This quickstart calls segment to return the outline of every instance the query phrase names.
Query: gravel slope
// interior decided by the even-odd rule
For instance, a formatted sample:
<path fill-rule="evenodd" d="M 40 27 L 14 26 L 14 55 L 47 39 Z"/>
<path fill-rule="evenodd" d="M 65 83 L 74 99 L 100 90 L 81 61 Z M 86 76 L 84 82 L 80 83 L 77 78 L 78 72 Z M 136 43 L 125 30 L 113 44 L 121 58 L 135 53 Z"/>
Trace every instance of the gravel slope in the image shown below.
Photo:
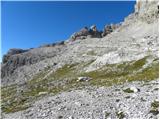
<path fill-rule="evenodd" d="M 145 119 L 150 118 L 158 118 L 158 115 L 155 115 L 149 111 L 153 110 L 152 109 L 151 105 L 154 100 L 158 100 L 158 95 L 157 97 L 158 92 L 157 87 L 158 89 L 158 80 L 154 80 L 154 81 L 143 83 L 145 82 L 139 82 L 125 83 L 124 85 L 120 85 L 108 87 L 88 87 L 84 89 L 80 90 L 74 90 L 67 92 L 63 92 L 60 94 L 53 96 L 46 96 L 40 100 L 35 102 L 29 109 L 19 112 L 11 114 L 4 115 L 3 117 L 8 118 L 50 118 L 54 119 L 59 118 L 73 118 L 75 119 L 84 118 L 100 119 L 111 118 L 113 119 L 122 117 L 127 118 L 137 118 L 141 119 L 141 118 Z M 139 91 L 134 93 L 129 93 L 122 91 L 130 87 L 134 87 L 138 89 L 139 89 Z M 122 115 L 118 115 L 118 113 L 124 114 L 124 116 Z"/>

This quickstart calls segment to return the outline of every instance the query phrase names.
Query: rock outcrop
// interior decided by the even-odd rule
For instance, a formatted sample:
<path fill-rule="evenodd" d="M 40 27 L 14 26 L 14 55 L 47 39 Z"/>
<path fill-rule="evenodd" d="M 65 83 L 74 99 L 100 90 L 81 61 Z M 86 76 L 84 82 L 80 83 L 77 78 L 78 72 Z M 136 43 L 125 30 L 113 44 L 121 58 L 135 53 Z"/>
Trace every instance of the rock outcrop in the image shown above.
<path fill-rule="evenodd" d="M 70 38 L 71 40 L 72 41 L 80 39 L 93 38 L 100 38 L 104 37 L 109 34 L 115 30 L 119 27 L 120 27 L 120 24 L 110 24 L 112 25 L 107 25 L 105 26 L 103 31 L 98 31 L 97 27 L 95 26 L 97 25 L 92 25 L 89 30 L 88 27 L 85 27 L 83 28 L 78 32 L 73 33 Z"/>
<path fill-rule="evenodd" d="M 78 32 L 73 33 L 70 38 L 72 41 L 79 39 L 94 38 L 101 38 L 102 37 L 101 34 L 103 32 L 98 31 L 96 25 L 92 25 L 89 30 L 88 27 L 85 27 L 83 28 Z"/>
<path fill-rule="evenodd" d="M 27 50 L 19 49 L 13 48 L 15 49 L 10 49 L 7 54 L 3 56 L 2 62 L 5 63 L 9 60 L 10 56 L 17 54 L 23 53 L 29 51 Z"/>
<path fill-rule="evenodd" d="M 109 34 L 114 31 L 121 26 L 119 25 L 121 24 L 110 24 L 112 25 L 107 25 L 105 26 L 103 31 L 102 36 L 103 37 Z"/>

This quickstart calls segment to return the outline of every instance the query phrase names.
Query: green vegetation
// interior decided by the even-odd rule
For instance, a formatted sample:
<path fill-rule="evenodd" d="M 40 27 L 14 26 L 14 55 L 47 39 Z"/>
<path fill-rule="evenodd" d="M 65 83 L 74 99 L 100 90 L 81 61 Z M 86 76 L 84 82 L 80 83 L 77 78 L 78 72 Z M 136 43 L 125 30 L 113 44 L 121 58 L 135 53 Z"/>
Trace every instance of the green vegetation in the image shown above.
<path fill-rule="evenodd" d="M 123 112 L 116 112 L 116 114 L 118 118 L 119 119 L 123 119 L 125 116 Z"/>
<path fill-rule="evenodd" d="M 105 113 L 105 119 L 107 119 L 109 117 L 110 113 L 106 112 Z"/>
<path fill-rule="evenodd" d="M 158 115 L 159 113 L 159 101 L 156 101 L 156 100 L 151 103 L 151 108 L 150 113 L 152 113 L 154 115 Z"/>
<path fill-rule="evenodd" d="M 14 112 L 28 108 L 29 106 L 30 105 L 26 104 L 27 98 L 23 97 L 24 96 L 19 96 L 19 94 L 16 94 L 17 90 L 16 89 L 16 85 L 12 85 L 8 87 L 6 87 L 1 89 L 1 94 L 2 92 L 1 97 L 2 97 L 1 101 L 2 103 L 1 105 L 1 109 L 5 112 Z"/>
<path fill-rule="evenodd" d="M 159 101 L 155 101 L 151 103 L 151 107 L 154 108 L 158 108 L 159 106 Z"/>
<path fill-rule="evenodd" d="M 89 82 L 93 85 L 98 85 L 102 86 L 106 85 L 109 86 L 115 84 L 121 84 L 127 81 L 132 81 L 143 80 L 145 81 L 157 79 L 159 74 L 159 65 L 158 61 L 154 61 L 151 65 L 144 69 L 142 69 L 142 68 L 146 61 L 147 57 L 144 58 L 137 61 L 127 62 L 125 62 L 121 64 L 117 64 L 107 65 L 104 67 L 98 70 L 82 74 L 83 76 L 87 76 L 92 78 L 93 80 Z"/>
<path fill-rule="evenodd" d="M 78 89 L 83 88 L 83 87 L 88 85 L 97 86 L 109 86 L 115 84 L 121 84 L 127 81 L 143 80 L 145 81 L 157 79 L 159 76 L 158 77 L 159 71 L 159 67 L 158 69 L 159 64 L 158 59 L 154 60 L 152 64 L 146 68 L 142 69 L 146 62 L 147 57 L 144 58 L 137 61 L 125 62 L 121 64 L 116 64 L 106 65 L 102 68 L 99 69 L 95 71 L 85 73 L 84 68 L 89 66 L 93 61 L 91 61 L 87 63 L 78 63 L 69 65 L 67 64 L 60 68 L 54 72 L 51 72 L 52 69 L 49 67 L 43 71 L 39 73 L 25 84 L 24 87 L 25 88 L 22 92 L 18 92 L 17 90 L 17 86 L 16 84 L 14 85 L 3 87 L 1 92 L 2 100 L 2 111 L 6 113 L 14 112 L 28 108 L 34 101 L 45 95 L 50 94 L 54 95 L 60 92 L 72 90 L 70 89 Z M 81 76 L 85 76 L 93 79 L 87 82 L 77 82 L 77 78 Z M 120 118 L 123 117 L 122 112 L 119 116 Z M 46 92 L 46 94 L 39 94 L 42 92 Z"/>
<path fill-rule="evenodd" d="M 48 94 L 53 93 L 51 94 L 56 94 L 62 91 L 65 91 L 77 86 L 77 85 L 82 83 L 76 83 L 76 77 L 74 77 L 74 75 L 76 76 L 74 67 L 79 64 L 74 64 L 70 65 L 66 65 L 51 74 L 46 78 L 44 78 L 47 73 L 48 75 L 49 71 L 50 70 L 46 69 L 38 74 L 30 80 L 27 83 L 24 87 L 25 88 L 27 88 L 28 89 L 20 93 L 17 93 L 17 89 L 16 86 L 18 85 L 13 85 L 5 87 L 2 88 L 2 111 L 6 113 L 15 112 L 22 110 L 23 110 L 29 107 L 31 103 L 39 97 L 43 96 L 43 93 L 42 95 L 38 94 L 42 92 L 47 92 Z M 55 86 L 54 83 L 58 83 L 59 80 L 62 80 L 68 77 L 71 78 L 65 81 L 65 85 L 63 84 L 59 84 Z"/>
<path fill-rule="evenodd" d="M 149 111 L 151 112 L 149 113 L 152 113 L 154 115 L 158 115 L 159 114 L 159 110 L 157 109 L 153 109 Z"/>
<path fill-rule="evenodd" d="M 125 91 L 123 92 L 130 93 L 134 93 L 134 91 L 129 88 L 126 89 L 122 91 Z"/>
<path fill-rule="evenodd" d="M 153 89 L 156 91 L 157 91 L 160 89 L 158 88 Z"/>

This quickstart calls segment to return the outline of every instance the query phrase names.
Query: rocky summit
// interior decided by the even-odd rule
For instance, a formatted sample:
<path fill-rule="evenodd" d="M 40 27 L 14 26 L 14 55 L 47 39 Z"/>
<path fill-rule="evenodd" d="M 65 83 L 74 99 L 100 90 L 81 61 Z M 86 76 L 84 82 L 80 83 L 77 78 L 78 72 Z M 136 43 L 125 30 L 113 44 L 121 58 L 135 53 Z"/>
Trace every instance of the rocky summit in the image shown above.
<path fill-rule="evenodd" d="M 137 118 L 159 118 L 159 101 L 158 96 L 159 86 L 159 65 L 158 48 L 159 30 L 158 32 L 159 11 L 158 0 L 149 1 L 145 0 L 142 1 L 138 0 L 135 5 L 135 12 L 126 17 L 122 23 L 114 25 L 106 25 L 103 31 L 99 31 L 95 24 L 89 28 L 87 27 L 82 28 L 79 32 L 75 32 L 69 39 L 58 43 L 43 45 L 37 48 L 33 48 L 25 50 L 15 48 L 8 51 L 8 52 L 3 58 L 1 65 L 1 118 L 33 118 L 74 119 L 84 118 L 99 119 L 116 118 L 120 119 Z"/>

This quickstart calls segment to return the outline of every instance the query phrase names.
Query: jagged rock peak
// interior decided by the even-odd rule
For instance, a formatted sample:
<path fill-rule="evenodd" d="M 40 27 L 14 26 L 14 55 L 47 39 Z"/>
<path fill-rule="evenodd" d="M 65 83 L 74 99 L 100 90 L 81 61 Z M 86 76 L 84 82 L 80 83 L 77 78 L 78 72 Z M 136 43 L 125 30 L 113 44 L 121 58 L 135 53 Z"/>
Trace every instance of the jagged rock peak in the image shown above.
<path fill-rule="evenodd" d="M 109 34 L 119 27 L 121 25 L 119 24 L 112 24 L 108 25 L 105 25 L 104 29 L 102 30 L 104 31 L 100 31 L 98 30 L 96 25 L 92 25 L 89 30 L 88 27 L 86 27 L 82 28 L 79 32 L 75 32 L 71 35 L 70 40 L 73 41 L 79 39 L 94 38 L 101 38 Z"/>

